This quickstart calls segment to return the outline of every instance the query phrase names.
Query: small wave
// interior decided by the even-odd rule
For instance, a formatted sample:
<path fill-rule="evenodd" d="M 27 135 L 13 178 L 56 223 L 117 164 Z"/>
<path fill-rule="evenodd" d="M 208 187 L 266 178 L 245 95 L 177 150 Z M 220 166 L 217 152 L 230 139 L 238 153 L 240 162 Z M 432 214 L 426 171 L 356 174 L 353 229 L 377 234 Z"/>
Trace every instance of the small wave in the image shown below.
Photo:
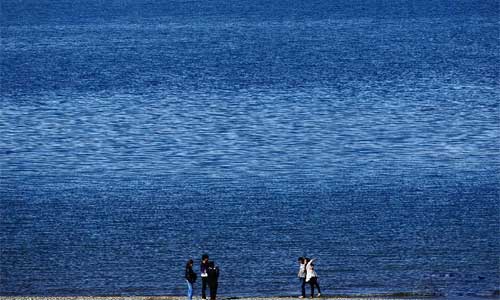
<path fill-rule="evenodd" d="M 361 293 L 330 295 L 326 297 L 341 298 L 365 298 L 369 299 L 382 298 L 388 298 L 390 299 L 395 298 L 399 299 L 404 298 L 416 298 L 420 299 L 427 298 L 435 298 L 444 297 L 445 295 L 441 293 L 437 292 L 432 292 L 416 291 L 412 292 L 403 291 L 399 292 L 391 292 L 383 293 L 385 292 L 375 293 Z"/>
<path fill-rule="evenodd" d="M 470 293 L 466 295 L 469 296 L 482 299 L 500 299 L 500 290 L 491 290 L 489 291 L 477 293 Z"/>

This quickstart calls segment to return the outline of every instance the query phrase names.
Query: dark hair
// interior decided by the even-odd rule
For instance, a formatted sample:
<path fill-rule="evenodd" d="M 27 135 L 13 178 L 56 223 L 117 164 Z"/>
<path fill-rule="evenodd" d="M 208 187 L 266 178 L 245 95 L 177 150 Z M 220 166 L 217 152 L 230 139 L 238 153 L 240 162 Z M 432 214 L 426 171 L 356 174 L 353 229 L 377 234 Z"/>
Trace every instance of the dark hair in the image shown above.
<path fill-rule="evenodd" d="M 193 263 L 194 263 L 192 259 L 189 259 L 186 264 L 186 268 L 190 268 Z"/>
<path fill-rule="evenodd" d="M 303 263 L 304 261 L 304 257 L 299 257 L 298 260 L 299 262 Z"/>
<path fill-rule="evenodd" d="M 210 268 L 214 268 L 215 265 L 213 261 L 210 261 L 208 264 L 208 265 Z"/>
<path fill-rule="evenodd" d="M 208 259 L 209 257 L 209 255 L 205 253 L 205 254 L 202 255 L 202 260 Z"/>

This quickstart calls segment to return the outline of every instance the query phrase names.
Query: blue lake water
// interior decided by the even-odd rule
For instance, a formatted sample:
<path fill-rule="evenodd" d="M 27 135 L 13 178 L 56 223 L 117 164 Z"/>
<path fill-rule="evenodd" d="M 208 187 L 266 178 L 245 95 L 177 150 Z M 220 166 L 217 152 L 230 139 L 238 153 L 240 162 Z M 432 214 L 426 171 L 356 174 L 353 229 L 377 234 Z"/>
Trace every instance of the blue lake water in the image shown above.
<path fill-rule="evenodd" d="M 1 4 L 0 211 L 0 295 L 179 295 L 184 293 L 183 268 L 186 260 L 207 252 L 221 268 L 221 295 L 299 295 L 296 258 L 303 255 L 318 257 L 317 270 L 324 295 L 351 294 L 405 293 L 443 295 L 449 298 L 498 295 L 500 278 L 500 214 L 499 5 L 497 1 L 284 1 L 122 1 L 3 0 Z"/>

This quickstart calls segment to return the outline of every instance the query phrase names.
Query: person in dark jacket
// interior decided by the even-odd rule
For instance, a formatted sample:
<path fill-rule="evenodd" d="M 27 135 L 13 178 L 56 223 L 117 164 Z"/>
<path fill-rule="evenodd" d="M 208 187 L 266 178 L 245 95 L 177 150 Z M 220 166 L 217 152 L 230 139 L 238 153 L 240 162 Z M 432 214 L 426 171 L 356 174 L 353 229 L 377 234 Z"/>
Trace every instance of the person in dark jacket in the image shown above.
<path fill-rule="evenodd" d="M 194 263 L 192 259 L 191 259 L 186 263 L 185 272 L 185 278 L 187 283 L 188 289 L 187 298 L 188 300 L 192 300 L 193 290 L 193 284 L 195 283 L 197 276 L 196 274 L 193 270 L 193 263 Z"/>
<path fill-rule="evenodd" d="M 208 254 L 203 254 L 202 257 L 201 261 L 200 270 L 202 282 L 202 300 L 206 300 L 206 290 L 208 283 L 207 279 L 208 277 L 207 271 L 208 269 L 209 258 Z"/>
<path fill-rule="evenodd" d="M 219 269 L 215 264 L 213 261 L 210 261 L 208 265 L 207 273 L 208 277 L 208 283 L 210 291 L 210 300 L 216 300 L 216 296 L 218 287 Z"/>

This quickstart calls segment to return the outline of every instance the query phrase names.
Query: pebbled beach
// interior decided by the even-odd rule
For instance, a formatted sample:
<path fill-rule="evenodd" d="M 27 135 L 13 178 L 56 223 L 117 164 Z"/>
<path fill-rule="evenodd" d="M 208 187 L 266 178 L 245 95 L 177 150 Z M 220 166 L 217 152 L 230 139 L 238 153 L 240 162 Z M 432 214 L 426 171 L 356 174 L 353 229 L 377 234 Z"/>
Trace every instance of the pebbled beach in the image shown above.
<path fill-rule="evenodd" d="M 59 296 L 55 297 L 45 296 L 0 296 L 0 300 L 185 300 L 187 297 L 169 296 Z M 340 295 L 338 296 L 325 296 L 314 299 L 329 300 L 340 300 L 344 299 L 355 300 L 367 300 L 371 299 L 376 300 L 398 300 L 437 299 L 440 297 L 412 296 L 396 296 L 386 295 L 358 296 Z M 297 297 L 285 297 L 220 297 L 219 300 L 285 300 L 300 299 Z M 474 298 L 460 298 L 463 300 L 471 300 Z M 199 300 L 199 298 L 194 298 L 195 300 Z"/>

